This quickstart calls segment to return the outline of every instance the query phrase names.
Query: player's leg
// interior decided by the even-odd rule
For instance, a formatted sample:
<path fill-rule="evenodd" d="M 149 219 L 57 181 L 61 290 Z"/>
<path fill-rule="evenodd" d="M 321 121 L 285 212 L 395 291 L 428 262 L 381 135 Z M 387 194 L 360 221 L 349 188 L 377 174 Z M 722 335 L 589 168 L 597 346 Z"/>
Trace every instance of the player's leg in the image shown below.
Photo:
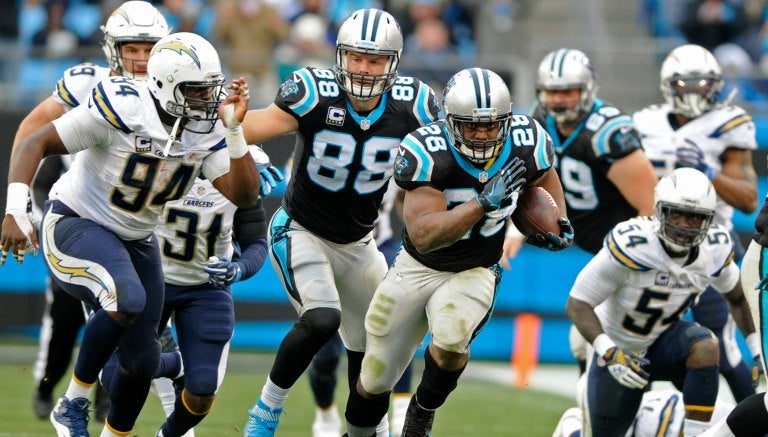
<path fill-rule="evenodd" d="M 366 343 L 365 355 L 360 364 L 355 364 L 360 361 L 350 358 L 349 364 L 350 391 L 345 414 L 349 436 L 370 436 L 386 416 L 386 412 L 389 405 L 389 393 L 409 363 L 427 331 L 427 320 L 424 308 L 428 298 L 434 288 L 428 283 L 415 281 L 423 271 L 422 267 L 403 252 L 378 287 L 365 317 Z M 363 353 L 349 351 L 350 356 Z"/>
<path fill-rule="evenodd" d="M 729 415 L 715 423 L 707 430 L 698 436 L 701 437 L 760 437 L 768 434 L 768 399 L 764 392 L 749 397 L 741 402 L 731 411 Z"/>
<path fill-rule="evenodd" d="M 320 349 L 313 359 L 309 369 L 308 376 L 309 382 L 316 405 L 315 418 L 312 427 L 312 437 L 338 437 L 341 433 L 342 424 L 334 400 L 334 395 L 337 383 L 337 369 L 340 361 L 343 345 L 340 337 L 336 334 Z"/>
<path fill-rule="evenodd" d="M 703 326 L 710 329 L 718 338 L 720 351 L 720 361 L 719 370 L 727 382 L 735 400 L 738 402 L 755 393 L 755 389 L 752 383 L 751 367 L 745 361 L 736 340 L 736 329 L 735 324 L 730 315 L 727 303 L 720 293 L 709 286 L 699 297 L 697 303 L 692 309 L 693 319 Z"/>
<path fill-rule="evenodd" d="M 425 367 L 421 380 L 412 398 L 407 412 L 403 430 L 404 435 L 427 436 L 431 430 L 435 412 L 445 401 L 449 395 L 456 387 L 469 359 L 469 345 L 489 319 L 495 298 L 500 273 L 497 269 L 476 268 L 456 273 L 443 273 L 444 281 L 427 301 L 426 310 L 429 322 L 429 329 L 432 334 L 431 342 L 424 355 Z"/>
<path fill-rule="evenodd" d="M 119 341 L 117 350 L 119 367 L 115 373 L 109 391 L 112 404 L 104 428 L 117 433 L 131 431 L 146 399 L 151 384 L 159 365 L 161 349 L 158 332 L 158 328 L 163 306 L 165 288 L 160 255 L 156 239 L 124 242 L 130 257 L 130 261 L 140 279 L 146 304 L 141 312 Z"/>
<path fill-rule="evenodd" d="M 186 287 L 168 285 L 166 302 L 170 302 L 176 308 L 175 321 L 179 344 L 184 364 L 184 389 L 176 400 L 174 410 L 160 429 L 164 437 L 175 437 L 183 435 L 203 420 L 213 406 L 217 390 L 223 380 L 229 351 L 229 344 L 234 330 L 234 306 L 230 290 L 211 286 L 205 289 L 195 289 L 192 296 Z"/>
<path fill-rule="evenodd" d="M 52 391 L 64 375 L 70 364 L 78 333 L 85 322 L 81 301 L 70 295 L 49 277 L 47 281 L 46 298 L 46 306 L 44 311 L 40 333 L 40 344 L 34 368 L 36 387 L 33 403 L 33 409 L 38 418 L 48 418 L 53 406 Z"/>
<path fill-rule="evenodd" d="M 683 400 L 685 407 L 685 416 L 682 435 L 689 436 L 697 435 L 708 426 L 714 410 L 717 397 L 719 381 L 718 370 L 719 355 L 717 341 L 709 330 L 695 323 L 683 320 L 675 323 L 662 333 L 648 350 L 646 356 L 651 363 L 645 367 L 654 381 L 662 380 L 671 381 L 683 394 Z"/>
<path fill-rule="evenodd" d="M 400 437 L 402 433 L 406 412 L 412 396 L 411 391 L 411 384 L 413 372 L 413 363 L 411 360 L 393 389 L 391 399 L 391 422 L 390 429 L 393 437 Z"/>
<path fill-rule="evenodd" d="M 62 204 L 54 201 L 48 204 L 41 228 L 41 242 L 48 268 L 54 278 L 69 293 L 97 309 L 87 323 L 72 378 L 64 396 L 59 401 L 51 416 L 54 426 L 65 432 L 85 425 L 88 416 L 89 394 L 98 377 L 100 371 L 130 325 L 143 310 L 146 300 L 144 290 L 138 275 L 133 266 L 130 255 L 121 241 L 111 232 L 93 222 L 78 217 Z"/>
<path fill-rule="evenodd" d="M 640 406 L 644 390 L 625 387 L 613 378 L 606 366 L 597 365 L 598 357 L 590 348 L 591 362 L 587 367 L 586 373 L 587 377 L 584 422 L 584 436 L 624 436 L 631 425 Z"/>
<path fill-rule="evenodd" d="M 333 271 L 328 255 L 332 250 L 329 244 L 304 229 L 301 225 L 290 219 L 283 209 L 278 209 L 270 224 L 270 259 L 274 269 L 284 286 L 291 302 L 299 313 L 299 318 L 282 340 L 266 382 L 256 403 L 249 412 L 249 419 L 244 431 L 244 435 L 271 435 L 277 427 L 283 404 L 291 388 L 308 367 L 315 354 L 338 331 L 341 321 L 341 309 Z"/>

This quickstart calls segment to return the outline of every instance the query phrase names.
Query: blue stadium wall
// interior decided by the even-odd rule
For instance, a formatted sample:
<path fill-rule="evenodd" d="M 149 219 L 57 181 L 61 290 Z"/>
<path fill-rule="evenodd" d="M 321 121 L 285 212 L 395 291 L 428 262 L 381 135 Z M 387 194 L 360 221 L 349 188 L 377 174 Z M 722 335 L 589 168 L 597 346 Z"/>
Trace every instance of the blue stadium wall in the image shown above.
<path fill-rule="evenodd" d="M 473 357 L 477 359 L 510 360 L 513 348 L 516 316 L 525 313 L 535 313 L 542 318 L 538 356 L 543 363 L 573 363 L 568 345 L 568 332 L 570 324 L 564 313 L 564 305 L 571 285 L 582 266 L 589 260 L 590 255 L 575 247 L 555 254 L 525 245 L 513 263 L 511 271 L 505 272 L 501 282 L 493 317 L 471 346 Z M 234 285 L 233 290 L 236 306 L 236 325 L 232 346 L 238 349 L 275 350 L 295 319 L 296 315 L 271 265 L 267 262 L 260 272 L 249 280 Z M 43 307 L 47 273 L 40 255 L 26 257 L 22 267 L 10 259 L 0 270 L 0 335 L 36 340 Z M 768 118 L 758 121 L 758 138 L 761 148 L 755 155 L 754 163 L 759 174 L 759 195 L 762 202 L 768 192 L 768 180 L 766 176 L 766 151 L 768 147 Z M 17 114 L 0 114 L 0 131 L 4 140 L 0 149 L 2 156 L 8 156 L 13 134 L 21 116 Z M 292 149 L 292 139 L 286 137 L 264 147 L 276 163 L 285 162 Z M 736 212 L 735 224 L 745 244 L 752 232 L 756 214 L 747 215 Z M 5 187 L 7 172 L 7 159 L 0 161 L 0 179 Z M 279 198 L 267 201 L 267 209 L 272 211 L 278 206 Z M 0 205 L 5 203 L 5 189 L 0 189 Z"/>

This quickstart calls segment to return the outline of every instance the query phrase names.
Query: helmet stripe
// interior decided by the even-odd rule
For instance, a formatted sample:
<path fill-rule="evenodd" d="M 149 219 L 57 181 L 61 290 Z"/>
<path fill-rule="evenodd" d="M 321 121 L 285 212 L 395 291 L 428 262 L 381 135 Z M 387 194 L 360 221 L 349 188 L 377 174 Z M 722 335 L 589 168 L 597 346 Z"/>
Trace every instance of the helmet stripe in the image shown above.
<path fill-rule="evenodd" d="M 563 77 L 563 71 L 565 63 L 564 61 L 566 56 L 571 49 L 567 49 L 563 48 L 558 50 L 553 57 L 552 62 L 550 69 L 552 72 L 556 72 L 558 77 Z"/>
<path fill-rule="evenodd" d="M 469 72 L 473 82 L 473 86 L 476 91 L 475 95 L 476 99 L 476 108 L 490 108 L 490 80 L 486 70 L 478 68 L 471 68 Z M 482 76 L 482 82 L 481 79 L 481 74 Z"/>
<path fill-rule="evenodd" d="M 363 13 L 363 20 L 361 28 L 361 40 L 367 40 L 374 41 L 377 33 L 379 24 L 381 20 L 382 15 L 379 10 L 373 9 L 365 9 Z"/>

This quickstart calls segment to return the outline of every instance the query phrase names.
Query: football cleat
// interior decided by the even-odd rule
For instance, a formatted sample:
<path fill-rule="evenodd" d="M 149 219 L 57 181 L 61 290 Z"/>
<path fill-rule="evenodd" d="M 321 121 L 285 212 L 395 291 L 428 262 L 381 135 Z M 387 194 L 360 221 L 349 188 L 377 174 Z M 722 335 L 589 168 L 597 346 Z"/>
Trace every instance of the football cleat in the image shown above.
<path fill-rule="evenodd" d="M 315 419 L 312 426 L 312 437 L 337 437 L 341 434 L 342 426 L 340 417 L 334 404 L 327 409 L 317 408 L 316 409 Z"/>
<path fill-rule="evenodd" d="M 430 436 L 435 414 L 435 410 L 427 410 L 419 405 L 414 394 L 411 400 L 407 410 L 402 432 L 402 437 L 426 437 Z"/>
<path fill-rule="evenodd" d="M 50 414 L 50 420 L 59 437 L 90 437 L 88 430 L 89 412 L 90 401 L 85 398 L 77 398 L 70 400 L 63 396 L 59 399 Z"/>
<path fill-rule="evenodd" d="M 249 412 L 249 417 L 243 431 L 243 437 L 273 437 L 279 424 L 279 419 L 283 409 L 280 407 L 272 409 L 266 405 L 259 399 L 256 404 Z"/>

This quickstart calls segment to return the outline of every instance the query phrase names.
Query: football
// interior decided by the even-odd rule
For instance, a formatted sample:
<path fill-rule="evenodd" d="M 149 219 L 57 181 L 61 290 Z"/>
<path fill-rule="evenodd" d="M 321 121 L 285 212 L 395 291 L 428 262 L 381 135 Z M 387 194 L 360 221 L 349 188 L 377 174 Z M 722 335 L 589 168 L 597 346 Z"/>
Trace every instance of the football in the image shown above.
<path fill-rule="evenodd" d="M 560 231 L 560 226 L 557 221 L 561 216 L 557 204 L 549 193 L 542 187 L 535 186 L 527 188 L 521 192 L 518 198 L 516 208 L 511 217 L 513 222 L 517 228 L 524 236 L 529 237 L 550 232 L 559 235 Z"/>

